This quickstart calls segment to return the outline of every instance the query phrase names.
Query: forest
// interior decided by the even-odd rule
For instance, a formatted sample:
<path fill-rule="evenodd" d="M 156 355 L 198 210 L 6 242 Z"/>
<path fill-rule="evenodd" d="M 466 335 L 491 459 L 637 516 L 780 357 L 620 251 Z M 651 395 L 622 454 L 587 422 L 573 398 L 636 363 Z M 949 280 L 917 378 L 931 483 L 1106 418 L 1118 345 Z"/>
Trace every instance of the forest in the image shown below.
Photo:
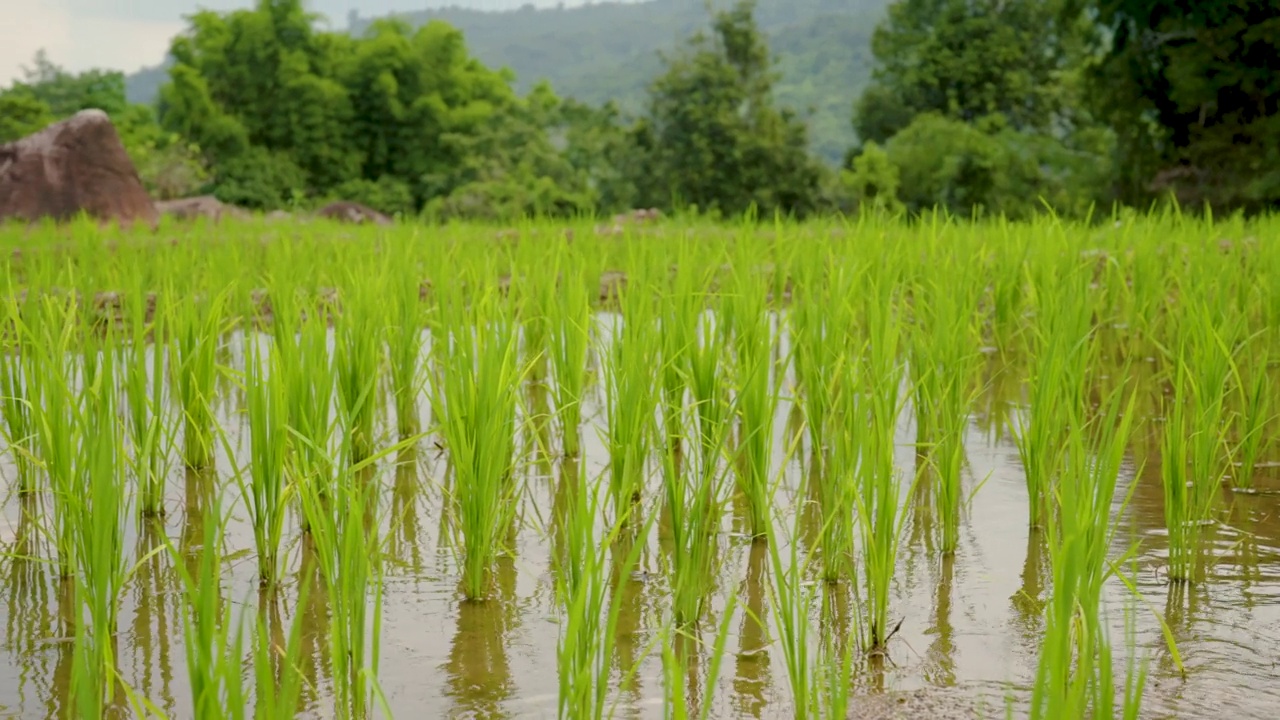
<path fill-rule="evenodd" d="M 569 216 L 647 207 L 732 217 L 750 211 L 801 216 L 875 208 L 912 213 L 939 207 L 956 214 L 1085 216 L 1119 204 L 1141 208 L 1170 199 L 1185 207 L 1261 211 L 1280 201 L 1280 78 L 1271 66 L 1279 51 L 1280 19 L 1265 3 L 1237 0 L 1196 4 L 1129 0 L 899 0 L 884 8 L 875 0 L 864 2 L 745 0 L 717 9 L 675 0 L 496 13 L 452 9 L 378 19 L 349 15 L 345 31 L 333 31 L 300 0 L 261 0 L 250 10 L 196 13 L 171 48 L 153 99 L 134 103 L 143 89 L 113 70 L 70 73 L 41 53 L 20 81 L 0 92 L 0 140 L 12 140 L 88 106 L 111 113 L 149 189 L 158 199 L 210 192 L 224 201 L 261 211 L 348 198 L 394 214 L 500 220 L 529 215 Z"/>

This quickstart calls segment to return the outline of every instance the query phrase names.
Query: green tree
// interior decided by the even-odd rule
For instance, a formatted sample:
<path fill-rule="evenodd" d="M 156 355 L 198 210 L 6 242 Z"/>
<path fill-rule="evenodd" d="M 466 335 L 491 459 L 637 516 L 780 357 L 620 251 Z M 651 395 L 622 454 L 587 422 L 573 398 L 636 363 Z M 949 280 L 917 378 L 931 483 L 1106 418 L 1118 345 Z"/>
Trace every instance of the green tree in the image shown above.
<path fill-rule="evenodd" d="M 315 17 L 305 11 L 300 0 L 260 0 L 254 9 L 222 14 L 204 10 L 191 16 L 189 31 L 172 42 L 170 52 L 175 61 L 170 83 L 161 89 L 161 122 L 195 140 L 221 166 L 247 152 L 250 144 L 287 160 L 302 170 L 309 188 L 321 191 L 357 174 L 360 156 L 350 136 L 352 112 L 345 88 L 335 79 L 349 52 L 349 44 L 313 31 Z M 258 168 L 264 155 L 258 154 L 246 162 Z"/>
<path fill-rule="evenodd" d="M 547 130 L 557 124 L 561 103 L 547 84 L 536 86 L 525 100 L 509 107 L 506 112 L 492 114 L 474 133 L 447 133 L 440 138 L 447 150 L 460 160 L 445 171 L 429 178 L 430 184 L 441 189 L 426 210 L 435 217 L 465 216 L 498 219 L 533 215 L 570 216 L 592 209 L 596 202 L 584 176 L 552 142 Z"/>
<path fill-rule="evenodd" d="M 0 92 L 0 142 L 10 142 L 34 133 L 56 120 L 48 105 L 37 97 L 29 87 L 20 85 Z"/>
<path fill-rule="evenodd" d="M 124 112 L 128 106 L 125 93 L 125 78 L 122 72 L 93 69 L 77 74 L 71 73 L 50 60 L 43 49 L 36 53 L 33 66 L 24 67 L 22 84 L 30 88 L 36 97 L 47 105 L 55 117 L 64 118 L 84 109 L 100 109 L 114 118 Z"/>
<path fill-rule="evenodd" d="M 567 99 L 561 104 L 559 124 L 553 128 L 553 133 L 563 139 L 565 158 L 582 177 L 594 201 L 593 206 L 598 212 L 606 214 L 632 209 L 636 206 L 638 196 L 637 183 L 644 168 L 644 158 L 635 141 L 634 128 L 628 127 L 618 106 L 611 102 L 597 107 Z"/>
<path fill-rule="evenodd" d="M 763 212 L 780 211 L 802 213 L 813 210 L 818 201 L 821 170 L 808 154 L 807 128 L 789 111 L 776 109 L 771 92 L 776 78 L 767 46 L 754 21 L 754 0 L 744 0 L 714 16 L 711 35 L 699 33 L 692 38 L 686 51 L 666 59 L 666 71 L 651 84 L 648 117 L 634 129 L 634 139 L 645 157 L 637 183 L 642 204 L 666 206 L 674 200 L 727 214 L 739 214 L 754 205 Z"/>
<path fill-rule="evenodd" d="M 900 198 L 913 212 L 939 205 L 963 216 L 975 209 L 1017 216 L 1041 210 L 1045 202 L 1059 212 L 1083 212 L 1109 194 L 1113 137 L 1085 107 L 1083 76 L 1097 28 L 1080 0 L 898 0 L 874 35 L 871 47 L 877 63 L 871 82 L 854 108 L 854 128 L 862 142 L 883 147 L 901 175 Z M 858 162 L 857 148 L 848 160 Z"/>
<path fill-rule="evenodd" d="M 1255 0 L 1210 0 L 1188 4 L 1166 0 L 1099 0 L 1098 19 L 1105 29 L 1104 58 L 1090 74 L 1092 98 L 1119 138 L 1120 189 L 1124 198 L 1139 202 L 1154 193 L 1172 192 L 1184 203 L 1209 203 L 1227 208 L 1262 209 L 1280 204 L 1280 77 L 1275 60 L 1280 52 L 1280 18 L 1275 3 Z"/>
<path fill-rule="evenodd" d="M 876 63 L 872 81 L 856 105 L 854 125 L 860 140 L 883 143 L 921 114 L 931 111 L 969 124 L 991 115 L 1001 114 L 1009 127 L 1021 131 L 1043 132 L 1059 127 L 1075 107 L 1062 79 L 1078 60 L 1083 41 L 1076 18 L 1057 0 L 900 0 L 889 7 L 887 18 L 877 27 L 872 40 L 872 53 Z"/>
<path fill-rule="evenodd" d="M 383 176 L 397 178 L 410 187 L 418 203 L 450 194 L 466 181 L 454 171 L 478 148 L 470 141 L 493 132 L 493 126 L 503 117 L 518 113 L 523 101 L 511 89 L 508 77 L 483 66 L 468 54 L 463 36 L 457 30 L 441 22 L 429 23 L 415 31 L 402 22 L 390 20 L 376 22 L 357 44 L 344 78 L 355 114 L 352 129 L 363 158 L 361 176 L 372 182 Z"/>
<path fill-rule="evenodd" d="M 512 91 L 510 74 L 489 69 L 469 55 L 461 32 L 435 21 L 417 29 L 396 20 L 377 21 L 360 37 L 320 31 L 299 0 L 259 0 L 255 8 L 228 13 L 200 12 L 191 17 L 189 31 L 172 43 L 170 81 L 161 90 L 160 110 L 164 126 L 187 137 L 204 150 L 213 164 L 215 193 L 225 200 L 259 208 L 277 207 L 303 197 L 312 200 L 337 197 L 363 201 L 389 212 L 411 212 L 430 204 L 448 214 L 525 212 L 540 207 L 559 212 L 591 203 L 580 174 L 551 142 L 546 131 L 556 122 L 560 101 L 547 87 L 522 98 Z"/>

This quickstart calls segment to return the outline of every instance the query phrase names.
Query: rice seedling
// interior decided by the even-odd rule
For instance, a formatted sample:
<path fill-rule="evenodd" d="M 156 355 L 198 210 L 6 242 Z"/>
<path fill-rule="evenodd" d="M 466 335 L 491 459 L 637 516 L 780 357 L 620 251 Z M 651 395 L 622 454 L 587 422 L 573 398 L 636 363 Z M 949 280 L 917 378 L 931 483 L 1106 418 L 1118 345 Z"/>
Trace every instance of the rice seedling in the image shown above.
<path fill-rule="evenodd" d="M 855 358 L 849 357 L 840 361 L 833 374 L 838 388 L 836 396 L 828 406 L 830 428 L 824 434 L 831 440 L 830 468 L 823 474 L 812 473 L 807 476 L 811 494 L 816 496 L 821 523 L 818 533 L 818 545 L 822 561 L 820 571 L 822 579 L 829 584 L 852 580 L 854 572 L 854 537 L 861 468 L 865 460 L 863 453 L 871 439 L 866 429 L 868 410 L 866 397 L 861 391 L 860 376 L 865 370 Z"/>
<path fill-rule="evenodd" d="M 75 592 L 82 619 L 88 619 L 84 637 L 87 665 L 83 666 L 83 681 L 94 688 L 105 702 L 114 700 L 116 667 L 115 652 L 119 599 L 130 571 L 124 551 L 124 535 L 129 513 L 128 497 L 125 491 L 122 453 L 123 437 L 118 416 L 113 353 L 90 345 L 84 353 L 84 388 L 76 409 L 76 432 L 79 438 L 73 481 L 76 490 L 64 501 L 75 513 L 69 519 L 75 562 Z M 82 688 L 77 694 L 96 692 Z"/>
<path fill-rule="evenodd" d="M 631 516 L 630 505 L 639 503 L 645 479 L 645 470 L 654 434 L 654 412 L 657 399 L 654 387 L 654 326 L 645 288 L 633 280 L 622 293 L 622 316 L 615 324 L 602 353 L 606 358 L 604 373 L 606 381 L 606 443 L 609 454 L 609 480 L 612 503 L 616 517 Z"/>
<path fill-rule="evenodd" d="M 548 286 L 556 289 L 547 304 L 550 315 L 549 328 L 549 353 L 555 411 L 558 419 L 563 452 L 568 457 L 578 457 L 581 444 L 582 405 L 588 373 L 587 368 L 591 342 L 592 311 L 584 262 L 561 250 L 556 256 L 557 284 Z"/>
<path fill-rule="evenodd" d="M 410 258 L 392 254 L 396 266 L 387 270 L 389 298 L 387 329 L 388 375 L 390 379 L 399 435 L 403 439 L 421 432 L 418 403 L 424 383 L 423 352 L 423 333 L 426 322 L 426 313 L 421 296 L 421 282 L 417 266 Z"/>
<path fill-rule="evenodd" d="M 353 275 L 348 281 L 342 304 L 342 310 L 335 324 L 335 345 L 333 365 L 340 411 L 346 422 L 345 430 L 350 436 L 352 462 L 361 462 L 373 453 L 375 425 L 378 409 L 377 392 L 383 354 L 381 344 L 384 317 L 377 309 L 381 301 L 383 281 L 381 277 L 356 279 Z"/>
<path fill-rule="evenodd" d="M 1071 418 L 1085 431 L 1069 434 L 1063 458 L 1065 472 L 1053 488 L 1054 520 L 1046 528 L 1052 575 L 1052 589 L 1048 603 L 1045 634 L 1032 697 L 1031 718 L 1076 718 L 1092 713 L 1093 717 L 1112 717 L 1114 686 L 1102 601 L 1102 586 L 1118 564 L 1109 562 L 1108 555 L 1116 529 L 1112 516 L 1117 482 L 1134 417 L 1135 393 L 1117 390 L 1104 399 L 1101 413 L 1086 427 L 1078 409 L 1072 409 Z M 1130 678 L 1125 696 L 1124 717 L 1135 717 L 1140 705 L 1142 678 Z"/>
<path fill-rule="evenodd" d="M 729 433 L 730 410 L 724 373 L 720 366 L 722 335 L 714 331 L 708 315 L 704 317 L 699 340 L 688 356 L 688 384 L 692 394 L 695 418 L 693 445 L 698 450 L 693 463 L 680 465 L 673 450 L 663 453 L 664 470 L 663 479 L 665 510 L 669 514 L 672 552 L 669 573 L 673 613 L 677 626 L 683 628 L 699 622 L 716 580 L 715 560 L 724 498 L 723 486 L 727 468 L 722 462 Z"/>
<path fill-rule="evenodd" d="M 763 540 L 767 537 L 770 515 L 768 496 L 769 475 L 772 463 L 773 433 L 780 397 L 780 383 L 772 382 L 771 350 L 774 342 L 772 325 L 767 310 L 766 288 L 762 277 L 749 269 L 744 269 L 745 259 L 739 258 L 736 265 L 734 289 L 727 300 L 724 310 L 725 326 L 731 329 L 735 376 L 734 389 L 736 395 L 734 404 L 738 425 L 738 457 L 737 468 L 738 490 L 748 507 L 748 531 L 754 538 Z"/>
<path fill-rule="evenodd" d="M 899 361 L 900 326 L 894 318 L 893 286 L 883 278 L 869 280 L 863 308 L 868 335 L 867 348 L 863 356 L 862 392 L 866 394 L 866 415 L 852 418 L 851 423 L 866 422 L 866 442 L 862 444 L 856 499 L 858 526 L 861 541 L 865 613 L 865 644 L 872 650 L 883 650 L 891 634 L 888 618 L 889 593 L 908 505 L 900 502 L 901 480 L 894 465 L 894 440 L 897 421 L 901 408 L 900 392 L 903 370 Z"/>
<path fill-rule="evenodd" d="M 217 395 L 216 386 L 219 374 L 217 355 L 223 333 L 224 313 L 230 289 L 225 288 L 215 296 L 179 303 L 172 288 L 164 293 L 166 318 L 165 327 L 172 332 L 170 373 L 174 383 L 174 392 L 183 414 L 183 460 L 188 468 L 199 470 L 212 465 L 215 449 L 213 405 Z"/>
<path fill-rule="evenodd" d="M 693 263 L 691 248 L 687 242 L 681 242 L 673 274 L 659 294 L 657 322 L 660 338 L 658 342 L 660 393 L 659 400 L 662 418 L 662 431 L 661 446 L 665 452 L 680 453 L 684 430 L 684 417 L 688 378 L 686 372 L 689 363 L 688 356 L 696 345 L 699 319 L 704 310 L 704 303 L 699 290 L 705 286 L 705 277 L 700 278 Z M 642 292 L 632 291 L 624 305 L 624 318 L 636 325 L 652 322 Z"/>
<path fill-rule="evenodd" d="M 1061 457 L 1068 432 L 1067 412 L 1084 401 L 1079 395 L 1090 358 L 1091 321 L 1087 287 L 1088 276 L 1078 267 L 1059 276 L 1052 265 L 1046 264 L 1036 280 L 1037 324 L 1032 344 L 1035 367 L 1029 381 L 1028 408 L 1019 418 L 1014 434 L 1026 481 L 1030 508 L 1029 523 L 1032 528 L 1044 528 L 1048 496 L 1061 464 Z"/>
<path fill-rule="evenodd" d="M 35 352 L 22 320 L 24 309 L 31 307 L 28 301 L 20 301 L 12 288 L 12 278 L 5 302 L 5 319 L 14 332 L 0 356 L 0 415 L 4 422 L 4 436 L 17 474 L 16 481 L 20 495 L 29 495 L 37 491 L 38 469 L 34 448 L 36 433 L 33 414 L 33 392 L 27 371 L 31 366 L 25 359 Z"/>
<path fill-rule="evenodd" d="M 1267 430 L 1275 415 L 1273 408 L 1275 388 L 1267 366 L 1267 354 L 1265 350 L 1261 354 L 1261 360 L 1254 363 L 1247 371 L 1232 358 L 1231 362 L 1232 378 L 1236 393 L 1239 410 L 1235 415 L 1235 434 L 1237 439 L 1234 455 L 1234 471 L 1231 476 L 1234 488 L 1246 490 L 1252 489 L 1255 472 L 1260 458 L 1269 447 Z"/>
<path fill-rule="evenodd" d="M 138 512 L 144 517 L 158 517 L 164 514 L 164 495 L 174 437 L 173 424 L 166 411 L 170 397 L 165 391 L 165 354 L 159 347 L 148 350 L 148 335 L 160 339 L 163 335 L 159 314 L 148 323 L 148 305 L 142 280 L 138 277 L 125 305 L 128 313 L 128 341 L 117 344 L 132 451 L 130 461 L 138 486 L 137 497 Z"/>
<path fill-rule="evenodd" d="M 314 544 L 317 563 L 329 603 L 329 658 L 334 686 L 336 714 L 340 720 L 362 720 L 368 717 L 380 692 L 377 680 L 381 638 L 383 578 L 382 545 L 376 483 L 367 482 L 363 474 L 383 452 L 358 464 L 350 463 L 351 441 L 345 438 L 340 446 L 340 456 L 329 466 L 337 468 L 338 476 L 331 485 L 331 504 L 317 493 L 313 484 L 300 495 Z"/>
<path fill-rule="evenodd" d="M 191 690 L 194 718 L 238 720 L 246 716 L 246 690 L 242 673 L 243 653 L 243 629 L 241 621 L 233 613 L 234 603 L 224 602 L 223 589 L 224 542 L 226 518 L 222 512 L 220 498 L 216 493 L 203 524 L 201 545 L 192 564 L 170 540 L 168 547 L 178 562 L 173 563 L 180 578 L 184 647 L 186 654 L 186 668 Z"/>
<path fill-rule="evenodd" d="M 829 421 L 831 398 L 836 394 L 834 375 L 841 358 L 844 338 L 851 328 L 844 310 L 847 306 L 847 295 L 840 289 L 832 289 L 836 282 L 818 274 L 825 265 L 818 262 L 807 262 L 799 265 L 793 304 L 788 314 L 790 338 L 795 348 L 795 371 L 798 388 L 798 402 L 803 412 L 812 455 L 820 464 L 828 449 L 826 438 Z M 829 312 L 839 313 L 837 317 L 829 316 Z"/>
<path fill-rule="evenodd" d="M 514 470 L 516 408 L 521 371 L 517 363 L 517 343 L 513 320 L 489 290 L 477 299 L 470 310 L 464 308 L 458 292 L 446 292 L 441 297 L 443 320 L 449 332 L 449 344 L 437 348 L 441 368 L 439 380 L 432 385 L 436 417 L 448 451 L 453 475 L 452 496 L 463 553 L 463 592 L 469 601 L 483 600 L 488 592 L 490 568 L 503 548 L 515 514 L 518 485 Z"/>
<path fill-rule="evenodd" d="M 300 493 L 306 488 L 322 500 L 328 493 L 327 485 L 333 477 L 330 454 L 330 445 L 335 432 L 333 359 L 328 344 L 328 334 L 322 306 L 318 301 L 309 308 L 296 333 L 288 329 L 294 326 L 277 310 L 272 357 L 278 360 L 278 372 L 286 386 L 288 424 L 290 439 L 286 463 L 288 481 Z M 301 521 L 304 529 L 309 529 L 306 513 L 302 513 Z"/>
<path fill-rule="evenodd" d="M 248 509 L 258 556 L 259 582 L 262 587 L 271 587 L 280 581 L 282 570 L 279 552 L 283 539 L 291 489 L 286 477 L 286 467 L 289 442 L 289 420 L 284 370 L 277 354 L 265 352 L 262 339 L 255 337 L 246 339 L 245 398 L 250 440 L 250 459 L 248 480 L 238 469 L 234 474 Z"/>
<path fill-rule="evenodd" d="M 627 526 L 626 518 L 619 518 L 602 538 L 596 525 L 604 506 L 599 492 L 603 483 L 588 484 L 583 464 L 576 464 L 571 475 L 561 480 L 567 484 L 560 523 L 564 529 L 563 555 L 555 558 L 557 591 L 564 615 L 560 625 L 557 650 L 559 686 L 558 713 L 561 718 L 588 718 L 596 720 L 611 716 L 614 704 L 609 701 L 611 664 L 618 636 L 618 625 L 623 606 L 624 583 L 615 584 L 611 589 L 605 549 L 611 547 Z M 638 562 L 643 543 L 633 543 L 618 572 L 626 578 Z M 648 535 L 648 524 L 641 534 Z"/>
<path fill-rule="evenodd" d="M 76 568 L 76 500 L 82 496 L 77 477 L 78 429 L 77 369 L 72 361 L 75 307 L 59 303 L 52 298 L 43 298 L 36 319 L 38 336 L 25 371 L 38 389 L 38 403 L 34 404 L 35 445 L 39 460 L 48 479 L 50 505 L 49 518 L 60 579 L 73 578 Z"/>
<path fill-rule="evenodd" d="M 973 398 L 972 383 L 980 356 L 976 348 L 977 294 L 966 277 L 959 273 L 944 283 L 940 277 L 927 281 L 914 299 L 917 319 L 910 343 L 918 444 L 928 459 L 937 481 L 935 497 L 937 515 L 941 520 L 940 550 L 945 556 L 956 552 L 959 536 L 961 495 L 961 477 L 965 464 L 964 437 L 968 422 L 968 411 Z"/>
<path fill-rule="evenodd" d="M 818 674 L 814 650 L 810 647 L 811 635 L 810 616 L 816 593 L 817 585 L 805 582 L 810 560 L 800 556 L 798 540 L 801 532 L 800 513 L 794 513 L 790 537 L 783 536 L 780 532 L 782 508 L 771 503 L 776 521 L 770 526 L 769 547 L 771 585 L 769 597 L 772 614 L 791 696 L 792 716 L 797 720 L 820 716 Z"/>
<path fill-rule="evenodd" d="M 1161 474 L 1165 504 L 1165 517 L 1169 546 L 1169 577 L 1172 582 L 1193 582 L 1200 572 L 1203 555 L 1202 541 L 1204 528 L 1210 524 L 1214 505 L 1225 470 L 1220 463 L 1222 438 L 1220 432 L 1229 361 L 1216 345 L 1198 350 L 1190 348 L 1190 340 L 1178 352 L 1173 371 L 1172 394 L 1165 404 L 1165 429 L 1161 449 Z M 1215 332 L 1211 327 L 1203 326 L 1202 340 L 1209 340 Z M 1201 373 L 1195 373 L 1191 363 L 1198 363 Z"/>

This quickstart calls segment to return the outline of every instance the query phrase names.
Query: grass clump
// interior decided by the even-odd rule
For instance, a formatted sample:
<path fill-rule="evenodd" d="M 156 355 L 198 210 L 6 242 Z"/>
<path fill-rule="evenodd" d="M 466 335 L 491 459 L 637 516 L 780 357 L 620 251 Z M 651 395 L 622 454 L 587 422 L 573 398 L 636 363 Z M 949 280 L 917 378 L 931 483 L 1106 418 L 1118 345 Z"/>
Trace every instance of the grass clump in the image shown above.
<path fill-rule="evenodd" d="M 514 320 L 505 307 L 496 302 L 491 290 L 486 290 L 469 309 L 463 306 L 463 299 L 457 292 L 442 295 L 442 318 L 448 333 L 448 345 L 436 348 L 440 370 L 432 389 L 440 431 L 448 450 L 452 474 L 452 496 L 462 548 L 463 590 L 466 599 L 476 601 L 486 598 L 491 566 L 505 547 L 513 522 L 519 491 L 514 465 L 516 410 L 521 372 L 517 359 L 518 345 Z"/>

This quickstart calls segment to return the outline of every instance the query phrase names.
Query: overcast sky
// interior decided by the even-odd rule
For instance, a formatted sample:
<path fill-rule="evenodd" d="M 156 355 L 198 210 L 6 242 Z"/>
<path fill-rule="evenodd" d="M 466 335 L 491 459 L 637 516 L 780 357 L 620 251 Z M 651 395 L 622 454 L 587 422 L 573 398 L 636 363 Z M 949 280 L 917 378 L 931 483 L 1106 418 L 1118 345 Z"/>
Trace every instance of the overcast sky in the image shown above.
<path fill-rule="evenodd" d="M 133 71 L 158 62 L 163 58 L 170 38 L 184 28 L 182 17 L 200 8 L 223 10 L 252 6 L 254 0 L 0 0 L 0 88 L 21 76 L 21 66 L 29 65 L 37 50 L 44 48 L 52 61 L 73 71 L 80 71 L 95 67 Z M 496 10 L 517 7 L 528 2 L 540 6 L 555 6 L 557 0 L 310 0 L 307 4 L 313 10 L 327 16 L 335 28 L 345 28 L 347 12 L 357 6 L 362 16 L 375 16 L 394 11 L 410 11 L 445 5 L 459 5 Z M 566 0 L 565 6 L 580 4 L 581 0 Z"/>

